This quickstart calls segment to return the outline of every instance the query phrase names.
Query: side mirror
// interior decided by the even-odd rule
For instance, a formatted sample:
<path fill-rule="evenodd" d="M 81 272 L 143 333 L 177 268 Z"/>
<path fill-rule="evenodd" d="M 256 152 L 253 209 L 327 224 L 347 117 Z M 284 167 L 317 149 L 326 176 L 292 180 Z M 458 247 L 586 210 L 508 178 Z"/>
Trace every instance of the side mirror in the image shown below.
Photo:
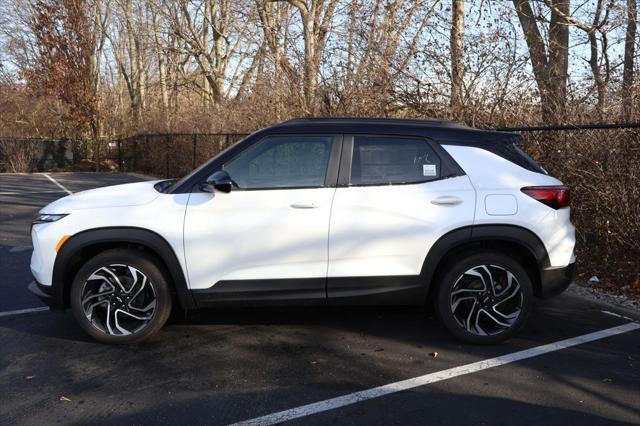
<path fill-rule="evenodd" d="M 215 172 L 208 177 L 205 184 L 201 185 L 201 190 L 208 192 L 213 192 L 214 189 L 224 193 L 228 193 L 231 192 L 233 185 L 233 181 L 227 172 L 223 170 Z"/>

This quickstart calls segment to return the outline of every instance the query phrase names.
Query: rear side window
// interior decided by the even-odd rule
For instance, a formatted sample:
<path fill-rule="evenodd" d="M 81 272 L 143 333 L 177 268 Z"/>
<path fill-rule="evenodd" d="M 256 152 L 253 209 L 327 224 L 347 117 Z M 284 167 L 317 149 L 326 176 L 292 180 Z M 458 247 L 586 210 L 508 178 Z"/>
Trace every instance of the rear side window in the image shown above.
<path fill-rule="evenodd" d="M 382 185 L 424 182 L 441 178 L 441 161 L 426 141 L 421 139 L 383 136 L 355 136 L 354 141 L 350 184 L 355 185 Z"/>
<path fill-rule="evenodd" d="M 517 154 L 521 157 L 523 161 L 522 167 L 535 172 L 546 174 L 548 174 L 548 172 L 534 160 L 522 150 L 518 147 L 516 145 L 512 145 Z"/>
<path fill-rule="evenodd" d="M 548 174 L 546 170 L 537 163 L 522 150 L 514 144 L 504 145 L 504 148 L 500 150 L 497 154 L 510 161 L 530 171 L 544 174 Z"/>

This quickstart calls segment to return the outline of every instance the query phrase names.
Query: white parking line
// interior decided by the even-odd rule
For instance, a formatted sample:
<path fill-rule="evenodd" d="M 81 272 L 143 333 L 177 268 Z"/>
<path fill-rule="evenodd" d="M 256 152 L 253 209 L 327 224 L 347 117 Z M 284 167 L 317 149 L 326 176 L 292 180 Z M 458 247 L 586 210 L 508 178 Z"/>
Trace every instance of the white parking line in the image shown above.
<path fill-rule="evenodd" d="M 44 311 L 48 311 L 50 307 L 39 307 L 35 308 L 31 308 L 16 310 L 10 311 L 0 312 L 0 317 L 2 317 L 16 315 L 28 313 Z"/>
<path fill-rule="evenodd" d="M 632 321 L 635 319 L 622 315 L 609 311 L 605 310 L 601 310 L 601 312 L 608 315 L 613 316 L 624 319 Z"/>
<path fill-rule="evenodd" d="M 32 246 L 16 246 L 9 249 L 10 254 L 11 253 L 18 253 L 26 251 L 32 250 Z"/>
<path fill-rule="evenodd" d="M 70 195 L 72 195 L 72 192 L 70 191 L 61 184 L 54 179 L 48 174 L 47 173 L 43 173 L 43 175 L 60 188 Z"/>
<path fill-rule="evenodd" d="M 294 408 L 236 423 L 233 425 L 271 425 L 311 415 L 368 400 L 460 376 L 477 372 L 483 370 L 508 364 L 601 339 L 640 329 L 640 323 L 632 322 L 623 325 L 564 340 L 485 360 L 393 383 Z"/>

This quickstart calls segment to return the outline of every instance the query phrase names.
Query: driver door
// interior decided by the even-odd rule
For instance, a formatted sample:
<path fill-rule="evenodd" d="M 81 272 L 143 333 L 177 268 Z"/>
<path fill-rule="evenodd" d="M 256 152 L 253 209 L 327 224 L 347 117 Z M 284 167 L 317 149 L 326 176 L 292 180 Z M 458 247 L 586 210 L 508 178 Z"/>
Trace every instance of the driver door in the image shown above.
<path fill-rule="evenodd" d="M 209 193 L 196 189 L 190 195 L 186 212 L 184 231 L 184 242 L 189 284 L 200 306 L 222 302 L 266 302 L 325 303 L 326 297 L 325 289 L 328 263 L 328 236 L 331 205 L 334 195 L 341 144 L 341 137 L 329 135 L 274 135 L 266 137 L 250 146 L 225 164 L 223 168 L 234 181 L 234 187 L 230 193 L 216 191 Z"/>

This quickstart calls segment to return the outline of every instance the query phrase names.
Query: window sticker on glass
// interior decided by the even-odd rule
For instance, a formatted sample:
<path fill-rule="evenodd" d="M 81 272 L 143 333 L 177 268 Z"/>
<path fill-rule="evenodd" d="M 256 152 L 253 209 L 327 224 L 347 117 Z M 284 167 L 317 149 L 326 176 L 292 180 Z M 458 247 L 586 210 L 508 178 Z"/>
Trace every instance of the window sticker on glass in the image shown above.
<path fill-rule="evenodd" d="M 434 164 L 423 164 L 423 176 L 427 176 L 432 177 L 437 175 L 436 165 Z"/>

